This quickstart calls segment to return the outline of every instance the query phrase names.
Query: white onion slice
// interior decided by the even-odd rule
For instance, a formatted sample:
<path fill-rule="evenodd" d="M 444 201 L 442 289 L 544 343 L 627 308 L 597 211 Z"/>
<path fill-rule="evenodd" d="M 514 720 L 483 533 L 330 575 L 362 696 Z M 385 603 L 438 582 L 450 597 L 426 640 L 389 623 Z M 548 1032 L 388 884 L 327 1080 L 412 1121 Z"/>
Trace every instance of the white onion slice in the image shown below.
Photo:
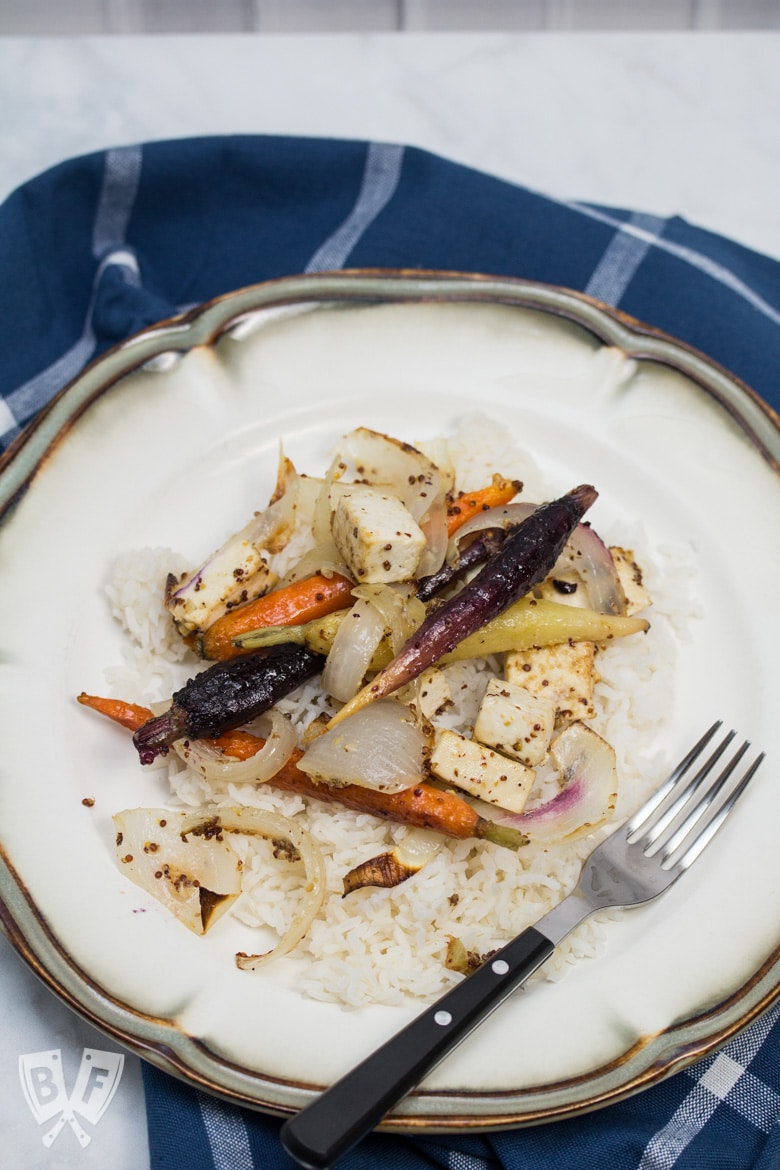
<path fill-rule="evenodd" d="M 537 510 L 539 504 L 527 502 L 512 502 L 501 506 L 478 511 L 459 527 L 449 542 L 446 555 L 447 561 L 451 564 L 457 560 L 459 546 L 466 537 L 487 529 L 508 528 L 521 522 Z"/>
<path fill-rule="evenodd" d="M 442 489 L 435 497 L 429 510 L 419 523 L 426 538 L 426 545 L 420 558 L 417 569 L 417 578 L 436 574 L 444 562 L 448 546 L 448 521 L 446 492 Z"/>
<path fill-rule="evenodd" d="M 302 486 L 301 494 L 306 503 L 306 509 L 311 518 L 311 545 L 287 572 L 283 580 L 284 585 L 318 572 L 350 575 L 346 563 L 336 547 L 331 535 L 331 506 L 330 495 L 334 476 L 340 464 L 335 458 L 323 479 L 314 480 Z"/>
<path fill-rule="evenodd" d="M 414 595 L 412 585 L 403 584 L 393 585 L 372 583 L 359 585 L 353 591 L 354 595 L 371 603 L 383 618 L 385 629 L 389 634 L 392 653 L 397 654 L 422 622 L 426 613 L 425 606 Z"/>
<path fill-rule="evenodd" d="M 331 529 L 331 512 L 332 508 L 331 493 L 333 483 L 339 477 L 341 470 L 341 460 L 337 454 L 332 460 L 330 465 L 321 484 L 321 488 L 314 509 L 312 530 L 315 543 L 320 544 L 330 539 Z"/>
<path fill-rule="evenodd" d="M 401 841 L 394 847 L 393 851 L 400 864 L 412 869 L 419 870 L 439 853 L 443 845 L 444 837 L 440 834 L 420 827 L 412 826 L 407 831 Z"/>
<path fill-rule="evenodd" d="M 226 611 L 230 603 L 259 596 L 275 584 L 276 578 L 268 567 L 271 554 L 282 550 L 291 537 L 296 524 L 299 478 L 293 464 L 281 453 L 276 487 L 268 507 L 255 515 L 243 529 L 233 535 L 195 571 L 185 574 L 166 594 L 166 607 L 182 634 L 205 629 Z"/>
<path fill-rule="evenodd" d="M 200 831 L 209 835 L 231 833 L 261 836 L 273 840 L 287 840 L 294 846 L 304 866 L 305 877 L 303 902 L 281 939 L 270 951 L 260 955 L 237 954 L 236 963 L 241 970 L 256 970 L 273 958 L 278 958 L 290 952 L 305 935 L 324 901 L 326 890 L 326 875 L 322 853 L 310 835 L 291 819 L 280 814 L 252 808 L 218 808 L 213 810 L 201 811 L 186 815 L 181 832 L 196 835 Z"/>
<path fill-rule="evenodd" d="M 346 614 L 336 633 L 322 673 L 322 686 L 324 691 L 341 702 L 348 702 L 359 690 L 375 651 L 385 633 L 385 623 L 380 613 L 370 600 L 359 598 Z"/>
<path fill-rule="evenodd" d="M 445 493 L 451 493 L 455 490 L 456 473 L 448 440 L 442 437 L 438 437 L 428 440 L 416 441 L 415 445 L 417 449 L 435 465 L 440 474 L 442 481 L 442 487 Z"/>
<path fill-rule="evenodd" d="M 296 504 L 296 528 L 300 532 L 314 533 L 316 511 L 320 500 L 324 481 L 320 478 L 304 474 L 300 474 L 298 478 L 298 492 Z"/>
<path fill-rule="evenodd" d="M 357 585 L 353 591 L 356 601 L 341 623 L 334 638 L 322 675 L 322 685 L 325 692 L 341 702 L 348 702 L 358 691 L 382 638 L 388 635 L 392 653 L 397 654 L 425 617 L 425 608 L 413 594 L 411 585 L 372 584 Z"/>
<path fill-rule="evenodd" d="M 329 539 L 315 545 L 302 555 L 285 575 L 282 581 L 283 586 L 317 573 L 321 573 L 326 576 L 336 574 L 347 577 L 351 576 L 350 570 L 344 559 L 338 551 L 333 541 Z"/>
<path fill-rule="evenodd" d="M 206 741 L 195 739 L 182 739 L 175 742 L 173 748 L 183 761 L 212 784 L 224 785 L 230 783 L 263 783 L 275 776 L 289 759 L 296 746 L 296 734 L 292 723 L 276 709 L 272 709 L 255 721 L 265 737 L 265 744 L 256 754 L 245 760 L 232 758 Z"/>
<path fill-rule="evenodd" d="M 315 739 L 298 763 L 299 768 L 315 779 L 339 784 L 354 784 L 389 793 L 401 791 L 420 782 L 422 776 L 425 740 L 422 730 L 416 725 L 414 715 L 407 707 L 393 699 L 375 701 Z"/>
<path fill-rule="evenodd" d="M 353 475 L 358 483 L 389 487 L 404 503 L 418 523 L 424 517 L 441 488 L 443 478 L 436 465 L 421 452 L 408 444 L 362 426 L 346 434 L 340 441 L 336 459 L 340 465 L 334 477 L 337 481 Z"/>
<path fill-rule="evenodd" d="M 558 794 L 542 805 L 521 814 L 502 814 L 493 818 L 527 834 L 532 841 L 549 842 L 572 841 L 591 832 L 608 819 L 616 806 L 618 781 L 614 749 L 586 724 L 578 722 L 570 725 L 559 734 L 551 745 L 551 753 L 565 784 Z"/>
<path fill-rule="evenodd" d="M 113 818 L 116 831 L 116 856 L 122 872 L 138 886 L 157 900 L 193 933 L 204 934 L 230 907 L 241 893 L 241 868 L 239 858 L 226 842 L 197 838 L 182 838 L 182 827 L 189 814 L 158 808 L 136 808 L 119 811 Z"/>

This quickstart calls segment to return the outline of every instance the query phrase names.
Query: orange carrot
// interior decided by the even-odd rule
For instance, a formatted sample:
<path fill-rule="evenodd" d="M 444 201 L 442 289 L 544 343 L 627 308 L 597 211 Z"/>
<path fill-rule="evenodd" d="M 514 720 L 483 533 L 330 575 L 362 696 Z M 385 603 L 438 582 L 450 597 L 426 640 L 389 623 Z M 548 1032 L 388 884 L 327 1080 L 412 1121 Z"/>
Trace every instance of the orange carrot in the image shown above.
<path fill-rule="evenodd" d="M 152 712 L 148 708 L 119 699 L 112 699 L 88 695 L 83 692 L 78 697 L 78 702 L 95 710 L 132 731 L 136 730 L 152 717 Z"/>
<path fill-rule="evenodd" d="M 329 786 L 314 781 L 296 765 L 304 753 L 297 748 L 287 762 L 268 783 L 283 790 L 330 803 L 335 802 L 359 812 L 367 812 L 380 818 L 428 829 L 456 839 L 483 838 L 514 850 L 527 842 L 525 835 L 515 829 L 495 823 L 480 816 L 468 802 L 453 793 L 442 790 L 424 782 L 396 793 L 381 792 L 358 785 Z M 147 709 L 121 700 L 100 698 L 83 693 L 78 696 L 78 701 L 132 730 L 137 730 L 153 714 Z M 247 732 L 234 730 L 214 739 L 205 741 L 223 750 L 227 755 L 244 760 L 260 751 L 266 741 Z"/>
<path fill-rule="evenodd" d="M 196 648 L 203 658 L 225 660 L 243 652 L 232 641 L 237 635 L 267 626 L 292 626 L 315 620 L 351 604 L 354 582 L 338 574 L 328 577 L 318 573 L 282 587 L 229 611 L 216 621 L 197 641 Z"/>
<path fill-rule="evenodd" d="M 450 537 L 469 519 L 478 512 L 501 506 L 511 501 L 522 488 L 522 482 L 515 480 L 507 480 L 496 473 L 490 485 L 473 492 L 459 494 L 448 504 L 448 533 Z"/>
<path fill-rule="evenodd" d="M 123 700 L 93 696 L 83 692 L 77 696 L 78 702 L 102 714 L 132 731 L 136 731 L 154 716 L 152 711 L 145 707 L 127 702 Z M 226 754 L 237 759 L 244 760 L 249 758 L 260 750 L 265 742 L 250 733 L 237 730 L 233 730 L 206 742 L 220 749 Z"/>
<path fill-rule="evenodd" d="M 358 812 L 369 813 L 380 818 L 437 832 L 456 839 L 480 838 L 514 849 L 527 843 L 527 837 L 516 829 L 501 825 L 481 817 L 468 802 L 455 794 L 423 782 L 397 793 L 386 793 L 357 785 L 329 786 L 315 782 L 295 765 L 303 753 L 295 753 L 269 783 L 277 787 L 319 800 L 338 803 Z"/>

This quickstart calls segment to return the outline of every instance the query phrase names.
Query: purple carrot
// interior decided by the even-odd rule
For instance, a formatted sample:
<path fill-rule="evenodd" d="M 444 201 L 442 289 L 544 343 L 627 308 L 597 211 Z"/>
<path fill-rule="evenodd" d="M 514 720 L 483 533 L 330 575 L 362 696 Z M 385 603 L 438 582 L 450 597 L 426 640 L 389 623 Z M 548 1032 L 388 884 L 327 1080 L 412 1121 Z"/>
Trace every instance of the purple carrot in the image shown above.
<path fill-rule="evenodd" d="M 133 740 L 142 764 L 150 764 L 158 755 L 166 753 L 170 744 L 181 738 L 215 737 L 244 724 L 263 713 L 321 669 L 324 658 L 300 645 L 288 643 L 264 648 L 235 658 L 218 662 L 188 681 L 172 698 L 172 704 L 164 713 L 149 720 L 134 733 Z"/>
<path fill-rule="evenodd" d="M 495 554 L 505 539 L 505 531 L 499 528 L 485 530 L 460 552 L 455 563 L 445 562 L 436 573 L 420 579 L 417 584 L 416 595 L 421 601 L 426 602 L 463 576 L 468 570 L 482 564 Z"/>
<path fill-rule="evenodd" d="M 550 573 L 570 535 L 599 493 L 591 485 L 580 485 L 564 496 L 540 507 L 508 534 L 498 551 L 460 592 L 430 613 L 394 659 L 331 720 L 331 726 L 377 699 L 387 696 L 412 680 L 450 651 L 463 639 L 478 630 L 528 592 Z"/>

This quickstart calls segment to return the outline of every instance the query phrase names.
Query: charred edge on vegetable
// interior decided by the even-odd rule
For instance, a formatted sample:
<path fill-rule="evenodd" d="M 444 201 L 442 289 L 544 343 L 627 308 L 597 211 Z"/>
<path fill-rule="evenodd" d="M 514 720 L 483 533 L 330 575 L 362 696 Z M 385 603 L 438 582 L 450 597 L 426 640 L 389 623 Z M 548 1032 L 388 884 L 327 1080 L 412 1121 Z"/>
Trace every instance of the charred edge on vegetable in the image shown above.
<path fill-rule="evenodd" d="M 343 897 L 358 889 L 368 887 L 394 888 L 415 875 L 419 871 L 419 867 L 409 866 L 400 861 L 393 850 L 372 858 L 360 864 L 347 873 L 343 879 Z"/>
<path fill-rule="evenodd" d="M 468 950 L 461 940 L 453 936 L 449 936 L 447 950 L 444 962 L 445 968 L 464 975 L 470 975 L 498 952 L 494 949 L 482 954 L 473 950 Z"/>
<path fill-rule="evenodd" d="M 226 899 L 228 895 L 213 892 L 202 887 L 200 887 L 198 892 L 202 927 L 205 934 L 213 916 L 219 907 Z"/>
<path fill-rule="evenodd" d="M 134 733 L 133 741 L 142 763 L 149 764 L 179 738 L 216 737 L 245 723 L 263 713 L 305 681 L 320 671 L 324 658 L 300 645 L 283 644 L 263 648 L 233 659 L 218 662 L 192 679 L 173 696 L 171 708 L 150 720 Z"/>
<path fill-rule="evenodd" d="M 427 601 L 464 575 L 468 570 L 482 564 L 497 552 L 505 540 L 518 526 L 514 526 L 508 530 L 498 529 L 488 529 L 478 536 L 461 551 L 453 564 L 445 563 L 436 573 L 420 579 L 415 593 L 420 601 Z"/>

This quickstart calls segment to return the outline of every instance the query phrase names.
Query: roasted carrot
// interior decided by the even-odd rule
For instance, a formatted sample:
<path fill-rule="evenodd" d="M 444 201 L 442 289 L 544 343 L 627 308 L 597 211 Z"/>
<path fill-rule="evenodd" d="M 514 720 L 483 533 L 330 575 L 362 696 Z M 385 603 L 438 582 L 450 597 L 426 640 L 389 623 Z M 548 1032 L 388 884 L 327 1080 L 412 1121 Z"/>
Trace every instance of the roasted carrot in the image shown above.
<path fill-rule="evenodd" d="M 468 520 L 478 512 L 501 506 L 511 501 L 522 489 L 522 482 L 515 480 L 508 480 L 496 474 L 490 484 L 474 492 L 461 493 L 448 504 L 448 533 L 450 537 Z"/>
<path fill-rule="evenodd" d="M 82 692 L 78 697 L 78 702 L 93 709 L 132 731 L 136 730 L 152 717 L 152 712 L 148 708 L 119 699 L 92 696 Z"/>
<path fill-rule="evenodd" d="M 319 800 L 343 805 L 356 811 L 370 813 L 380 818 L 435 831 L 447 836 L 460 839 L 479 838 L 513 849 L 528 843 L 524 834 L 481 817 L 468 802 L 455 794 L 422 782 L 413 787 L 394 793 L 381 792 L 358 785 L 330 786 L 316 783 L 296 766 L 302 754 L 296 753 L 270 782 L 274 786 Z"/>
<path fill-rule="evenodd" d="M 318 573 L 282 587 L 229 611 L 217 620 L 195 643 L 195 649 L 203 658 L 223 660 L 242 653 L 232 640 L 239 634 L 262 627 L 297 625 L 326 615 L 351 603 L 354 583 L 345 577 L 334 573 L 330 578 Z"/>
<path fill-rule="evenodd" d="M 118 723 L 132 731 L 136 731 L 154 717 L 152 711 L 148 708 L 118 699 L 93 696 L 83 692 L 77 697 L 79 702 Z M 237 729 L 223 733 L 220 737 L 207 741 L 234 758 L 244 760 L 257 753 L 263 745 L 263 741 L 249 733 Z"/>
<path fill-rule="evenodd" d="M 469 803 L 455 794 L 434 787 L 424 782 L 397 793 L 380 792 L 357 785 L 329 786 L 315 782 L 296 766 L 304 753 L 297 748 L 285 765 L 268 783 L 275 787 L 329 803 L 339 803 L 358 812 L 366 812 L 383 819 L 428 829 L 456 839 L 484 839 L 511 849 L 516 849 L 527 843 L 527 836 L 515 829 L 482 818 Z M 78 701 L 132 730 L 143 725 L 153 714 L 148 709 L 116 699 L 106 699 L 81 693 Z M 247 732 L 234 730 L 208 742 L 237 759 L 247 759 L 261 750 L 266 741 Z M 127 720 L 137 719 L 135 726 Z"/>
<path fill-rule="evenodd" d="M 193 739 L 215 738 L 227 731 L 241 727 L 269 709 L 322 669 L 323 657 L 294 642 L 259 649 L 232 659 L 218 661 L 188 680 L 183 687 L 174 693 L 169 707 L 133 733 L 133 741 L 142 763 L 149 764 L 160 754 L 165 754 L 172 743 L 185 737 Z"/>

